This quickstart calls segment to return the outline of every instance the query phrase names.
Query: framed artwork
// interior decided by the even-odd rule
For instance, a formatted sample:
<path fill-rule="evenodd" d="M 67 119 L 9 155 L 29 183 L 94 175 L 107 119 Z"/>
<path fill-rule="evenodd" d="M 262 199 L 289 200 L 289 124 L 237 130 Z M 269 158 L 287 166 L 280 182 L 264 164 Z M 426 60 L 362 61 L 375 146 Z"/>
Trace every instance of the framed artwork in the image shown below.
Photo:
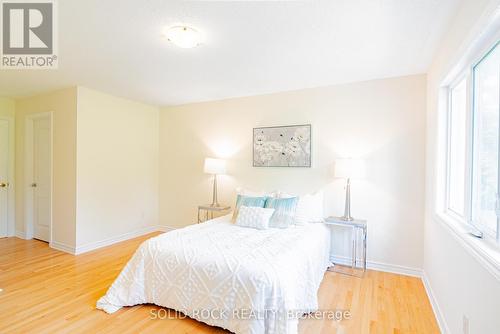
<path fill-rule="evenodd" d="M 311 167 L 311 124 L 307 125 L 302 125 L 282 126 L 253 128 L 253 167 Z"/>

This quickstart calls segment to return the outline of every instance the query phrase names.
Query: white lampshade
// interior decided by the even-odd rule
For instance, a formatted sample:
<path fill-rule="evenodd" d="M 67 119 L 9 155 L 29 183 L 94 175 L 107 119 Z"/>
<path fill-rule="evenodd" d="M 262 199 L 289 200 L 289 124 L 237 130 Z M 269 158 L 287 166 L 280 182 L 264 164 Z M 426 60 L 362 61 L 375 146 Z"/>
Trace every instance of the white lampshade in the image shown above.
<path fill-rule="evenodd" d="M 347 158 L 345 159 L 337 159 L 335 162 L 335 177 L 340 178 L 363 178 L 365 175 L 365 167 L 364 160 Z"/>
<path fill-rule="evenodd" d="M 207 158 L 206 157 L 204 164 L 204 172 L 208 174 L 215 174 L 219 175 L 227 173 L 226 172 L 226 161 L 221 159 Z"/>

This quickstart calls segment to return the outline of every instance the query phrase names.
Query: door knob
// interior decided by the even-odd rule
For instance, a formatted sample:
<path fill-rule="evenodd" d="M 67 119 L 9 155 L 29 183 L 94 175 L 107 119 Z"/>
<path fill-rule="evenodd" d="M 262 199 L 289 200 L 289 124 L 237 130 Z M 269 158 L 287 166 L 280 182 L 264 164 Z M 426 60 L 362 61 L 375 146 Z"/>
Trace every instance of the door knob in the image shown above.
<path fill-rule="evenodd" d="M 31 186 L 32 187 L 34 188 L 37 187 L 37 183 L 32 183 Z"/>
<path fill-rule="evenodd" d="M 9 186 L 9 183 L 8 182 L 4 183 L 5 182 L 0 182 L 0 188 L 4 188 Z"/>

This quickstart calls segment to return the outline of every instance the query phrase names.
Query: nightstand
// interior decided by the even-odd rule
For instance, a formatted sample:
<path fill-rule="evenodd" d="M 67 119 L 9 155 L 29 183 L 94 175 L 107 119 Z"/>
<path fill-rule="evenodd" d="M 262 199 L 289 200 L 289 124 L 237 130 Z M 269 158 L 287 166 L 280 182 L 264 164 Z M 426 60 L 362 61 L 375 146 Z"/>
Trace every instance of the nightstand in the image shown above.
<path fill-rule="evenodd" d="M 230 210 L 232 208 L 229 206 L 217 206 L 205 205 L 201 205 L 199 206 L 198 207 L 198 216 L 197 223 L 200 223 L 210 219 L 214 219 L 214 213 L 222 214 L 223 213 Z M 204 218 L 206 219 L 202 220 L 202 216 L 206 217 Z M 204 210 L 205 214 L 203 216 L 203 212 Z"/>
<path fill-rule="evenodd" d="M 327 270 L 353 276 L 359 276 L 359 272 L 361 272 L 361 276 L 365 273 L 366 269 L 367 232 L 367 221 L 356 219 L 350 221 L 344 220 L 339 217 L 327 217 L 324 223 L 331 226 L 339 226 L 351 228 L 352 242 L 352 252 L 351 265 L 347 266 L 334 263 L 333 269 L 329 269 Z M 361 257 L 358 261 L 358 251 L 360 241 L 362 246 L 361 254 L 360 255 Z M 357 266 L 359 262 L 360 266 Z M 345 270 L 346 267 L 349 270 Z"/>

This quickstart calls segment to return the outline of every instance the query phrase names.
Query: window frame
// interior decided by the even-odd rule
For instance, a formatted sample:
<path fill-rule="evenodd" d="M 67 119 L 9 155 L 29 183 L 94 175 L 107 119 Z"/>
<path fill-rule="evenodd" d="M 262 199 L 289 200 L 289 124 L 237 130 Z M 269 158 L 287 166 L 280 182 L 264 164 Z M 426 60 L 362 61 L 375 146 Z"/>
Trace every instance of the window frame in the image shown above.
<path fill-rule="evenodd" d="M 477 108 L 476 87 L 476 74 L 475 70 L 497 47 L 500 48 L 500 39 L 481 50 L 482 52 L 471 65 L 470 73 L 471 75 L 471 113 L 472 117 L 471 124 L 472 140 L 471 163 L 471 174 L 470 178 L 471 182 L 470 206 L 471 210 L 470 215 L 470 223 L 473 228 L 482 232 L 484 238 L 495 243 L 500 247 L 500 218 L 497 214 L 497 222 L 496 231 L 492 230 L 487 226 L 475 221 L 473 216 L 474 196 L 473 192 L 474 182 L 474 161 L 476 153 L 475 148 L 476 135 L 475 130 L 477 116 L 476 112 Z M 498 159 L 497 182 L 497 206 L 500 192 L 500 135 L 499 137 Z M 498 125 L 500 127 L 500 121 Z"/>
<path fill-rule="evenodd" d="M 489 43 L 478 51 L 475 57 L 444 86 L 446 94 L 445 101 L 446 122 L 445 129 L 445 136 L 444 187 L 444 192 L 442 200 L 442 207 L 441 214 L 453 221 L 457 222 L 468 230 L 478 231 L 482 233 L 484 239 L 498 248 L 500 248 L 500 218 L 497 218 L 497 228 L 496 232 L 487 228 L 485 225 L 475 222 L 473 218 L 473 211 L 474 199 L 473 194 L 474 180 L 475 136 L 477 135 L 475 130 L 476 112 L 477 108 L 476 101 L 475 68 L 494 51 L 496 47 L 500 47 L 500 39 L 496 38 L 493 43 Z M 451 158 L 452 112 L 452 91 L 465 79 L 466 91 L 465 143 L 464 194 L 464 214 L 462 215 L 451 208 L 450 203 L 450 176 Z M 499 149 L 498 190 L 500 194 L 500 144 Z"/>
<path fill-rule="evenodd" d="M 470 159 L 471 147 L 472 149 L 471 140 L 472 142 L 470 127 L 471 108 L 470 107 L 470 74 L 468 69 L 464 69 L 454 78 L 446 88 L 446 150 L 445 173 L 445 197 L 444 210 L 446 215 L 450 216 L 453 220 L 458 221 L 463 224 L 468 224 L 468 217 L 470 217 L 471 208 L 468 202 L 469 195 L 471 188 L 471 182 L 468 182 L 471 176 Z M 466 149 L 465 154 L 465 161 L 466 165 L 464 169 L 464 197 L 463 201 L 464 209 L 463 215 L 457 212 L 450 206 L 450 202 L 451 152 L 451 138 L 452 106 L 452 91 L 465 79 L 466 91 L 466 98 L 465 141 L 465 145 Z"/>

